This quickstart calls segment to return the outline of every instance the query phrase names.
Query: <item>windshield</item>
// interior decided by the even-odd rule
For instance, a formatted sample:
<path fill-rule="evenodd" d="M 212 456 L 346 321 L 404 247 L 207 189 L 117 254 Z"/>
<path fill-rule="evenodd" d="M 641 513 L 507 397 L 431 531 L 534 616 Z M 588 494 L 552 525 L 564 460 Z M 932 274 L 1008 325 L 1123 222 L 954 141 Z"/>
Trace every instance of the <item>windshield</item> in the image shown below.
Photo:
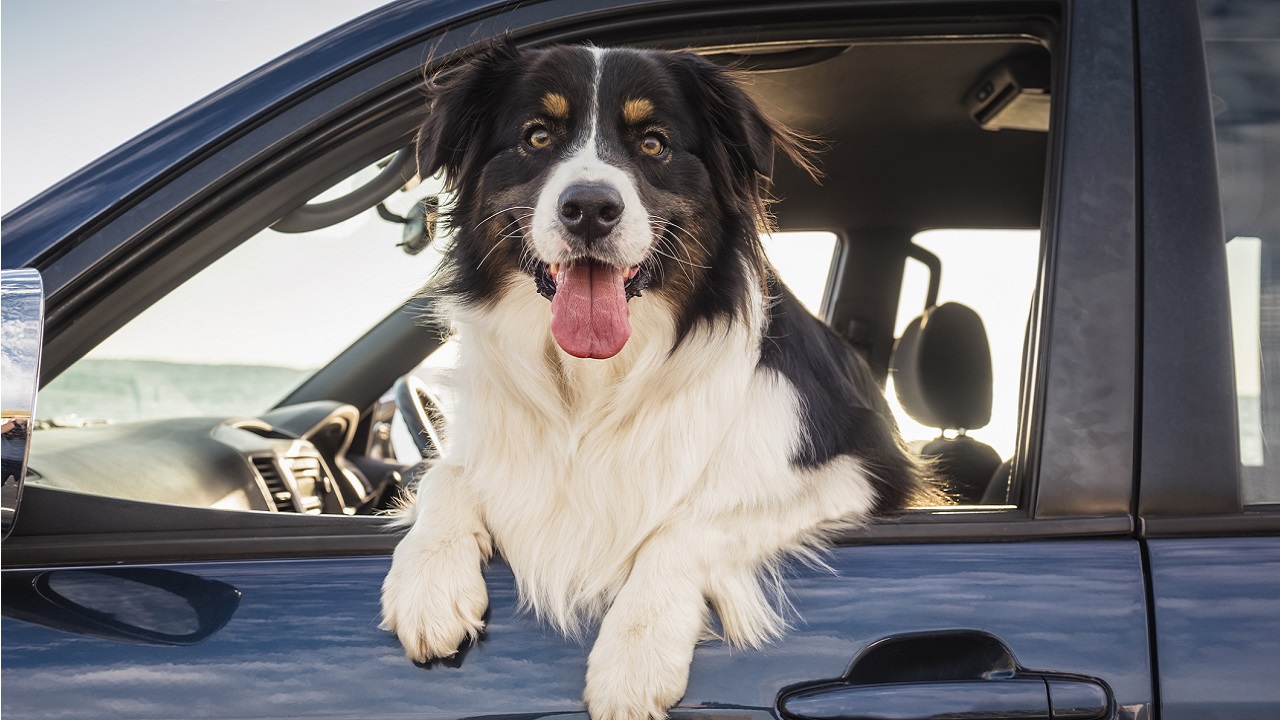
<path fill-rule="evenodd" d="M 292 234 L 263 230 L 152 305 L 41 390 L 37 405 L 37 426 L 75 427 L 90 424 L 198 416 L 258 415 L 267 410 L 423 287 L 441 258 L 433 246 L 413 256 L 400 247 L 405 226 L 382 218 L 374 208 L 346 221 L 311 232 Z M 435 180 L 395 194 L 384 203 L 390 213 L 403 216 L 424 198 L 441 191 Z M 344 195 L 369 181 L 379 170 L 372 164 L 315 198 L 319 202 Z"/>

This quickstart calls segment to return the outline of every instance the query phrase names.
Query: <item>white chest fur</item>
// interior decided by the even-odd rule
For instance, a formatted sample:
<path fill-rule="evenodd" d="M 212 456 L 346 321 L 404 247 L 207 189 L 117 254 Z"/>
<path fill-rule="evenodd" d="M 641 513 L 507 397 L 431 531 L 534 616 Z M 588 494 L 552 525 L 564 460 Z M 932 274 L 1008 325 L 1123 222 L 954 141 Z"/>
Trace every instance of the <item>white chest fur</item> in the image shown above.
<path fill-rule="evenodd" d="M 580 360 L 559 352 L 548 333 L 550 304 L 530 290 L 517 286 L 495 308 L 456 315 L 461 347 L 456 390 L 459 409 L 451 429 L 449 461 L 466 467 L 465 476 L 478 497 L 484 523 L 519 579 L 525 600 L 539 614 L 569 632 L 600 615 L 626 580 L 636 549 L 657 529 L 685 516 L 726 514 L 741 506 L 762 502 L 786 487 L 787 460 L 797 439 L 794 392 L 774 373 L 758 369 L 759 317 L 694 331 L 673 354 L 674 315 L 656 299 L 641 297 L 631 301 L 633 336 L 622 353 L 610 361 Z"/>

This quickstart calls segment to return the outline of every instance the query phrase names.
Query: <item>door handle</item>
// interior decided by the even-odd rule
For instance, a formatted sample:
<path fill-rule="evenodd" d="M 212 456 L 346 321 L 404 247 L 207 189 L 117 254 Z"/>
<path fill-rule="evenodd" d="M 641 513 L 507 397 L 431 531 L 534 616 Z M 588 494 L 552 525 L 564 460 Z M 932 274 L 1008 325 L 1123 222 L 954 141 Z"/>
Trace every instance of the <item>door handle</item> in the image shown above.
<path fill-rule="evenodd" d="M 781 716 L 790 720 L 976 720 L 1102 720 L 1109 717 L 1113 704 L 1107 687 L 1095 679 L 1060 673 L 1029 671 L 1019 667 L 1007 647 L 992 635 L 974 631 L 948 631 L 886 638 L 867 647 L 842 678 L 798 685 L 784 690 L 777 701 Z"/>
<path fill-rule="evenodd" d="M 1002 720 L 1100 720 L 1107 717 L 1108 705 L 1105 691 L 1099 686 L 1088 681 L 1034 677 L 943 682 L 922 682 L 856 686 L 842 685 L 790 695 L 781 701 L 782 716 L 799 720 L 977 720 L 983 718 L 998 718 Z"/>

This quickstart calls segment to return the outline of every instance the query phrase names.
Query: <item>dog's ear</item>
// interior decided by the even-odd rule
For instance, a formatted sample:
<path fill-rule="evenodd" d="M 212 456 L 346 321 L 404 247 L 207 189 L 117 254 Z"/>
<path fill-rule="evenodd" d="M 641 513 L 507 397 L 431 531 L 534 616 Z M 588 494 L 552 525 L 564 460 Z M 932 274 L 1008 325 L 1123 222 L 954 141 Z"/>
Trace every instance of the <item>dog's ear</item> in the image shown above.
<path fill-rule="evenodd" d="M 757 202 L 760 198 L 760 183 L 773 176 L 775 150 L 780 150 L 798 166 L 816 178 L 819 174 L 812 160 L 816 143 L 810 138 L 770 120 L 741 86 L 736 74 L 700 56 L 690 53 L 675 53 L 673 57 L 673 70 L 683 81 L 679 84 L 689 92 L 686 99 L 706 124 L 723 142 L 707 143 L 704 149 L 704 159 L 713 173 L 721 173 L 749 198 Z"/>
<path fill-rule="evenodd" d="M 444 169 L 449 187 L 473 168 L 483 150 L 482 145 L 491 138 L 496 106 L 519 69 L 520 51 L 504 37 L 460 64 L 438 73 L 427 81 L 428 115 L 418 134 L 416 141 L 419 176 L 425 179 Z"/>

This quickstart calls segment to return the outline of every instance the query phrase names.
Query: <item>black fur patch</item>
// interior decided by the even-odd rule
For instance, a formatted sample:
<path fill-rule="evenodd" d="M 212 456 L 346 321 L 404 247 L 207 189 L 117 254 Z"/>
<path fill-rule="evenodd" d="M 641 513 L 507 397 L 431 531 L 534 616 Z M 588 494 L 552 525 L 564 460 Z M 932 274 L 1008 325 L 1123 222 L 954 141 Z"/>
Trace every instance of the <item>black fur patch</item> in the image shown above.
<path fill-rule="evenodd" d="M 780 281 L 769 275 L 770 294 L 775 300 L 769 309 L 761 349 L 760 365 L 779 372 L 793 385 L 803 404 L 802 431 L 806 440 L 790 460 L 795 467 L 818 467 L 843 454 L 858 457 L 866 466 L 878 496 L 874 512 L 881 515 L 902 509 L 917 492 L 917 469 L 911 457 L 901 445 L 890 410 L 864 359 L 822 321 L 814 317 Z"/>

